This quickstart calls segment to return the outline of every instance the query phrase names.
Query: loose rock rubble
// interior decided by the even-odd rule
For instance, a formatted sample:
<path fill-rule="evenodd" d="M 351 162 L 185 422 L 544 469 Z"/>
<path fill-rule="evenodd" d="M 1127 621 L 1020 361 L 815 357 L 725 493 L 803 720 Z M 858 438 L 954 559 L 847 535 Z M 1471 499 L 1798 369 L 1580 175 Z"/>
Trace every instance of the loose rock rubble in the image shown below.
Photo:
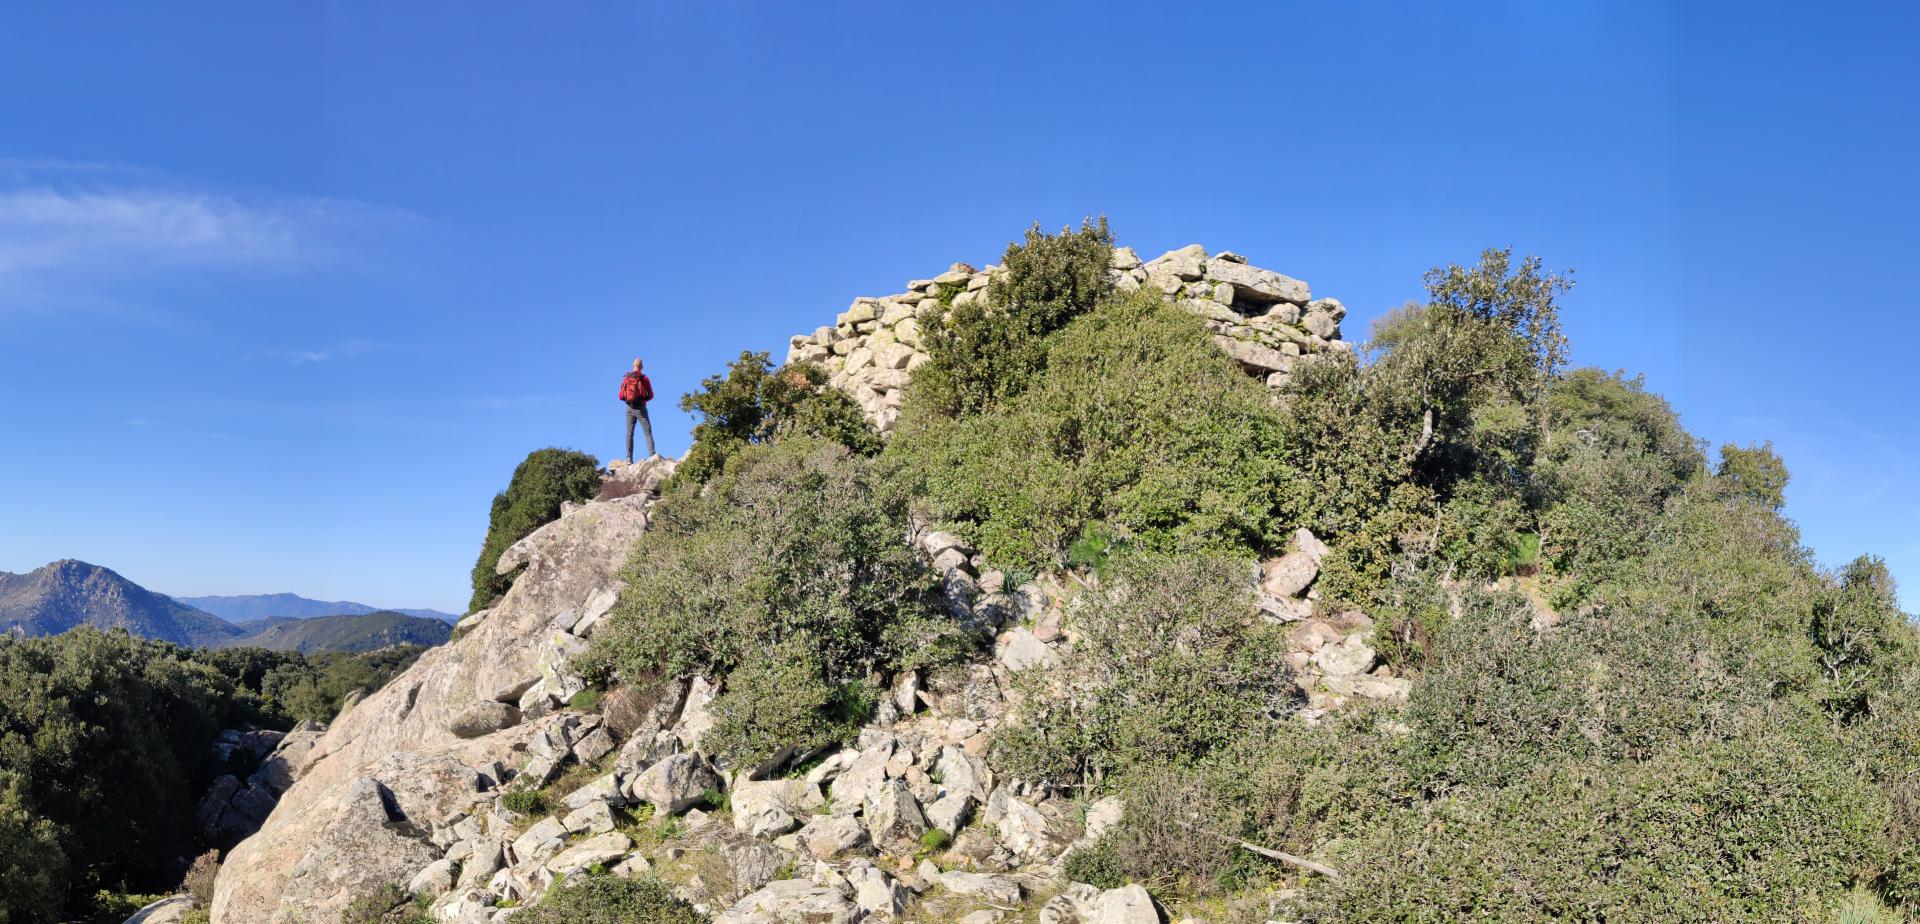
<path fill-rule="evenodd" d="M 1192 244 L 1143 263 L 1131 248 L 1115 249 L 1108 274 L 1120 291 L 1148 288 L 1165 293 L 1176 305 L 1203 318 L 1217 345 L 1249 372 L 1276 388 L 1285 384 L 1298 364 L 1324 352 L 1352 350 L 1339 336 L 1346 308 L 1334 298 L 1313 299 L 1305 282 L 1248 264 L 1241 255 L 1226 250 L 1210 256 L 1202 245 Z M 880 430 L 889 431 L 897 419 L 912 372 L 930 360 L 923 341 L 924 326 L 938 322 L 950 308 L 986 300 L 988 287 L 1004 269 L 956 263 L 939 276 L 910 282 L 906 293 L 857 299 L 833 324 L 791 338 L 787 360 L 818 363 L 828 371 L 830 383 L 850 395 Z"/>

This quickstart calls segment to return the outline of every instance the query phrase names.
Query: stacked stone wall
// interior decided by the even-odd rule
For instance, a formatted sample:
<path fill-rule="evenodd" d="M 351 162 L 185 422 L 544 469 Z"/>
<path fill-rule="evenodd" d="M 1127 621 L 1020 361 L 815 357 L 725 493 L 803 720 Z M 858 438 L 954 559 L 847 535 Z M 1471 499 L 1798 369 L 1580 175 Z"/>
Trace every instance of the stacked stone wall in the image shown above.
<path fill-rule="evenodd" d="M 1191 244 L 1144 263 L 1131 248 L 1115 249 L 1108 273 L 1121 291 L 1149 288 L 1166 294 L 1173 304 L 1202 317 L 1219 347 L 1248 371 L 1275 388 L 1283 386 L 1300 363 L 1331 351 L 1350 351 L 1352 346 L 1339 338 L 1346 309 L 1336 298 L 1314 299 L 1306 282 L 1248 264 L 1244 256 L 1226 250 L 1211 256 L 1200 244 Z M 860 297 L 830 325 L 791 338 L 787 360 L 816 362 L 828 371 L 830 384 L 850 395 L 882 431 L 890 430 L 898 416 L 911 374 L 929 360 L 921 329 L 952 308 L 986 299 L 988 287 L 1005 269 L 956 263 L 939 276 L 909 282 L 907 292 L 879 297 Z"/>

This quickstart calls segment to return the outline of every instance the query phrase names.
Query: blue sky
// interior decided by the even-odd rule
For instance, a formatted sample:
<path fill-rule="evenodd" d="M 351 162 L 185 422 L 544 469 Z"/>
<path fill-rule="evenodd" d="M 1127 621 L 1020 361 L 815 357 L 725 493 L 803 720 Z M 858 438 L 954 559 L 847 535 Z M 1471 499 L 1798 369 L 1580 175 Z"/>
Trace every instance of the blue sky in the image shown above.
<path fill-rule="evenodd" d="M 1576 362 L 1640 372 L 1711 442 L 1772 440 L 1796 473 L 1787 508 L 1825 564 L 1873 551 L 1893 563 L 1909 610 L 1920 604 L 1920 418 L 1912 260 L 1920 187 L 1911 163 L 1920 132 L 1920 13 L 1897 4 L 1281 3 L 1168 7 L 1141 4 L 415 3 L 8 5 L 0 17 L 0 571 L 71 556 L 109 565 L 148 587 L 180 594 L 274 592 L 460 610 L 491 495 L 530 448 L 561 444 L 610 458 L 622 448 L 615 382 L 631 356 L 643 355 L 663 397 L 682 394 L 744 347 L 776 351 L 866 294 L 888 294 L 957 260 L 988 263 L 1033 220 L 1053 228 L 1098 213 L 1146 257 L 1191 242 L 1237 250 L 1350 305 L 1349 335 L 1419 292 L 1422 269 L 1507 244 L 1577 273 L 1564 313 Z M 663 451 L 684 451 L 690 422 L 667 399 L 654 404 Z"/>

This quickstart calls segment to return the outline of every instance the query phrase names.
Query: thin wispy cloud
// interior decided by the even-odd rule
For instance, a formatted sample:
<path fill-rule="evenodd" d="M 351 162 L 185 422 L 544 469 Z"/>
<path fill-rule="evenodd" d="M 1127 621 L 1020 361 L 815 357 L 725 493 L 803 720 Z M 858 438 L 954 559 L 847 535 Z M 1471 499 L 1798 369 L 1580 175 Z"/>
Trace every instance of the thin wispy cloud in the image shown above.
<path fill-rule="evenodd" d="M 43 187 L 0 192 L 0 276 L 81 266 L 133 269 L 186 265 L 269 263 L 292 259 L 300 251 L 293 222 L 284 216 L 205 195 L 171 192 L 122 190 L 70 193 Z"/>
<path fill-rule="evenodd" d="M 10 309 L 82 307 L 102 302 L 117 284 L 149 281 L 185 271 L 289 271 L 325 264 L 351 252 L 362 238 L 414 220 L 403 211 L 354 202 L 312 197 L 233 195 L 169 181 L 136 168 L 52 161 L 0 160 L 0 313 Z"/>
<path fill-rule="evenodd" d="M 315 349 L 276 350 L 267 352 L 268 357 L 280 359 L 299 365 L 323 363 L 332 360 L 352 358 L 392 349 L 394 345 L 368 341 L 348 341 L 331 347 Z"/>

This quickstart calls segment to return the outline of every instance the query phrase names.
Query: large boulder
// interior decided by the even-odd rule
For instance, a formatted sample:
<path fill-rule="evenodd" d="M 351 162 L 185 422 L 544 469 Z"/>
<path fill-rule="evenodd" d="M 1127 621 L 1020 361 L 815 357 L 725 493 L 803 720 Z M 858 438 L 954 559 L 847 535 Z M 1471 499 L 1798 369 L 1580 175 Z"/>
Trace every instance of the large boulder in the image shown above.
<path fill-rule="evenodd" d="M 1293 535 L 1293 544 L 1296 550 L 1305 554 L 1318 566 L 1330 551 L 1326 544 L 1307 528 L 1302 527 L 1296 529 Z"/>
<path fill-rule="evenodd" d="M 1310 290 L 1305 282 L 1271 271 L 1219 258 L 1215 258 L 1206 265 L 1206 275 L 1217 282 L 1224 283 L 1233 289 L 1235 303 L 1245 301 L 1264 305 L 1282 301 L 1297 304 L 1307 304 L 1310 298 Z"/>
<path fill-rule="evenodd" d="M 452 890 L 456 882 L 456 865 L 453 860 L 441 858 L 429 864 L 409 880 L 406 888 L 410 894 L 437 897 Z"/>
<path fill-rule="evenodd" d="M 1360 633 L 1355 633 L 1336 643 L 1324 645 L 1315 652 L 1310 660 L 1328 676 L 1347 676 L 1364 674 L 1371 670 L 1377 660 L 1377 654 Z"/>
<path fill-rule="evenodd" d="M 275 742 L 256 770 L 243 781 L 231 775 L 225 775 L 215 780 L 199 804 L 197 818 L 201 832 L 216 842 L 236 841 L 257 831 L 272 811 L 278 799 L 308 767 L 310 753 L 325 728 L 310 721 L 304 721 L 287 734 L 232 733 L 226 744 L 228 751 L 244 750 L 255 753 L 269 742 Z"/>
<path fill-rule="evenodd" d="M 1160 917 L 1151 897 L 1141 885 L 1136 883 L 1102 892 L 1094 904 L 1093 915 L 1088 924 L 1160 924 Z"/>
<path fill-rule="evenodd" d="M 708 789 L 717 787 L 719 778 L 697 753 L 683 752 L 668 757 L 654 764 L 628 785 L 627 796 L 634 801 L 651 803 L 657 815 L 663 816 L 683 812 L 700 802 Z"/>
<path fill-rule="evenodd" d="M 1207 272 L 1208 254 L 1201 244 L 1191 244 L 1162 255 L 1145 266 L 1150 273 L 1165 273 L 1182 280 L 1198 280 Z"/>
<path fill-rule="evenodd" d="M 734 826 L 737 831 L 754 837 L 767 838 L 783 834 L 800 825 L 800 817 L 810 814 L 824 804 L 825 799 L 818 786 L 803 779 L 785 779 L 760 781 L 738 780 L 729 793 Z"/>
<path fill-rule="evenodd" d="M 609 866 L 626 856 L 633 848 L 633 843 L 626 835 L 616 832 L 609 832 L 588 838 L 564 849 L 547 862 L 547 868 L 557 875 L 564 876 L 572 875 L 597 864 Z"/>
<path fill-rule="evenodd" d="M 859 752 L 848 767 L 835 778 L 829 788 L 835 812 L 851 811 L 864 803 L 867 799 L 887 778 L 886 766 L 895 751 L 892 739 L 883 739 Z"/>
<path fill-rule="evenodd" d="M 449 725 L 449 732 L 462 739 L 476 738 L 518 724 L 522 714 L 515 706 L 491 700 L 475 703 L 459 713 Z"/>
<path fill-rule="evenodd" d="M 1292 597 L 1304 592 L 1318 575 L 1319 568 L 1317 559 L 1306 551 L 1294 551 L 1265 563 L 1262 590 L 1276 597 Z"/>
<path fill-rule="evenodd" d="M 858 907 L 883 920 L 890 920 L 905 912 L 910 895 L 905 887 L 870 862 L 860 861 L 851 865 L 845 876 L 854 891 L 854 902 Z"/>
<path fill-rule="evenodd" d="M 1276 349 L 1254 341 L 1223 335 L 1214 335 L 1212 339 L 1228 356 L 1247 368 L 1261 372 L 1291 372 L 1296 360 Z"/>
<path fill-rule="evenodd" d="M 996 641 L 995 656 L 999 663 L 1010 670 L 1021 670 L 1033 666 L 1050 667 L 1056 660 L 1049 646 L 1037 638 L 1034 632 L 1024 627 L 1017 627 L 1000 635 Z"/>
<path fill-rule="evenodd" d="M 510 547 L 500 559 L 503 569 L 525 568 L 505 596 L 452 642 L 426 651 L 408 670 L 345 711 L 302 759 L 307 768 L 283 795 L 260 831 L 231 850 L 217 881 L 212 910 L 213 924 L 293 924 L 304 919 L 332 920 L 359 889 L 407 879 L 438 856 L 431 846 L 401 833 L 440 824 L 474 798 L 478 774 L 450 789 L 442 788 L 447 767 L 517 766 L 542 723 L 528 722 L 469 739 L 453 733 L 454 720 L 474 703 L 494 700 L 539 675 L 545 636 L 556 613 L 585 610 L 589 600 L 613 582 L 647 524 L 647 496 L 669 467 L 656 464 L 632 473 L 634 494 L 578 506 Z M 395 810 L 376 823 L 357 782 L 365 779 L 393 794 Z M 427 790 L 445 791 L 445 798 L 430 797 Z"/>
<path fill-rule="evenodd" d="M 375 778 L 361 777 L 352 782 L 324 826 L 319 827 L 313 840 L 304 845 L 278 897 L 280 907 L 301 907 L 310 918 L 335 920 L 353 899 L 392 883 L 409 881 L 417 872 L 440 857 L 440 851 L 427 840 L 423 827 L 412 824 L 397 803 L 396 795 Z M 227 887 L 228 904 L 223 910 L 217 885 L 214 912 L 238 921 L 232 910 L 230 875 L 224 866 L 218 884 Z M 258 920 L 294 921 L 299 919 L 271 914 Z"/>
<path fill-rule="evenodd" d="M 853 924 L 864 917 L 865 912 L 851 902 L 836 889 L 803 879 L 788 879 L 770 883 L 740 900 L 715 918 L 715 924 Z"/>
<path fill-rule="evenodd" d="M 1331 340 L 1337 339 L 1340 334 L 1340 323 L 1346 312 L 1345 306 L 1336 299 L 1318 299 L 1307 304 L 1307 309 L 1301 323 L 1309 332 L 1322 339 Z"/>
<path fill-rule="evenodd" d="M 941 873 L 939 884 L 954 894 L 977 897 L 986 901 L 1002 905 L 1018 905 L 1022 899 L 1023 890 L 1018 881 L 1010 877 L 954 870 Z"/>
<path fill-rule="evenodd" d="M 941 748 L 934 764 L 934 773 L 941 781 L 942 788 L 948 792 L 965 794 L 984 804 L 994 790 L 994 775 L 986 761 L 968 753 L 962 748 L 947 744 Z"/>
<path fill-rule="evenodd" d="M 817 860 L 831 860 L 845 853 L 861 848 L 869 843 L 866 827 L 852 814 L 837 814 L 825 816 L 815 816 L 796 834 L 796 841 L 803 850 Z"/>
<path fill-rule="evenodd" d="M 1048 861 L 1059 855 L 1065 844 L 1058 821 L 1036 806 L 1012 795 L 1006 786 L 1000 786 L 989 799 L 983 819 L 997 831 L 1000 843 L 1024 862 Z"/>
<path fill-rule="evenodd" d="M 862 808 L 870 840 L 878 849 L 910 853 L 929 826 L 918 802 L 903 781 L 896 779 L 882 784 L 868 798 Z"/>
<path fill-rule="evenodd" d="M 1039 916 L 1040 924 L 1160 924 L 1159 912 L 1148 892 L 1138 884 L 1102 891 L 1085 884 L 1075 883 L 1044 905 Z"/>

